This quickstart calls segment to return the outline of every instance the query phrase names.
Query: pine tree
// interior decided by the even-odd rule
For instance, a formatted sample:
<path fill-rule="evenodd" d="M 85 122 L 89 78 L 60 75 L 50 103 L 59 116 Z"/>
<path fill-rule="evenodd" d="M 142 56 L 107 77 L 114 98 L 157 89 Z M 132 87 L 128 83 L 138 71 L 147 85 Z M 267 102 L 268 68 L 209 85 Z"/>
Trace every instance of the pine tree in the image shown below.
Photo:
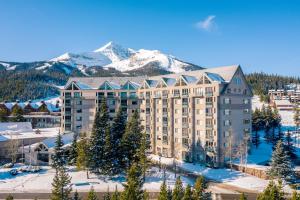
<path fill-rule="evenodd" d="M 211 193 L 209 192 L 205 192 L 205 191 L 208 187 L 208 185 L 204 177 L 203 176 L 199 176 L 196 180 L 195 185 L 194 183 L 193 198 L 195 200 L 203 200 L 210 199 L 211 195 Z"/>
<path fill-rule="evenodd" d="M 169 186 L 167 192 L 167 200 L 172 200 L 173 196 L 172 190 Z"/>
<path fill-rule="evenodd" d="M 176 179 L 176 181 L 175 186 L 173 190 L 173 195 L 172 200 L 182 200 L 182 199 L 184 195 L 184 190 L 180 176 Z"/>
<path fill-rule="evenodd" d="M 120 198 L 120 192 L 119 194 L 118 190 L 116 185 L 115 190 L 112 196 L 111 200 L 119 200 Z"/>
<path fill-rule="evenodd" d="M 123 162 L 123 165 L 126 170 L 133 162 L 137 161 L 137 151 L 140 147 L 141 141 L 142 136 L 143 138 L 142 129 L 140 122 L 138 112 L 136 112 L 138 111 L 134 112 L 130 119 L 127 123 L 125 133 L 123 136 L 122 141 Z"/>
<path fill-rule="evenodd" d="M 73 199 L 71 200 L 81 200 L 81 198 L 80 198 L 78 193 L 77 190 L 76 190 L 73 196 Z"/>
<path fill-rule="evenodd" d="M 127 177 L 127 181 L 125 185 L 124 183 L 124 190 L 121 197 L 122 200 L 142 200 L 144 199 L 145 191 L 142 190 L 142 187 L 143 183 L 141 175 L 141 171 L 137 164 L 133 163 L 129 170 L 128 169 Z"/>
<path fill-rule="evenodd" d="M 252 116 L 252 130 L 253 128 L 252 143 L 254 144 L 257 149 L 260 142 L 260 135 L 259 137 L 258 131 L 261 130 L 262 125 L 263 121 L 261 114 L 261 112 L 257 109 L 256 108 Z"/>
<path fill-rule="evenodd" d="M 109 189 L 108 187 L 106 194 L 105 194 L 103 199 L 106 200 L 111 200 L 110 191 L 109 193 Z"/>
<path fill-rule="evenodd" d="M 183 200 L 192 200 L 192 193 L 191 186 L 188 184 L 185 190 L 184 197 L 183 195 Z"/>
<path fill-rule="evenodd" d="M 88 194 L 87 200 L 99 200 L 95 192 L 93 187 L 92 186 Z"/>
<path fill-rule="evenodd" d="M 10 194 L 4 199 L 9 200 L 13 200 L 14 199 L 12 195 Z"/>
<path fill-rule="evenodd" d="M 272 181 L 270 181 L 268 185 L 262 193 L 258 195 L 257 200 L 285 200 L 284 196 L 284 192 L 283 192 L 281 183 L 280 180 L 278 185 L 277 185 Z"/>
<path fill-rule="evenodd" d="M 71 178 L 67 173 L 64 167 L 60 167 L 56 169 L 55 177 L 54 177 L 52 185 L 52 189 L 51 200 L 69 200 L 70 198 L 70 194 L 72 190 L 72 187 L 70 187 L 71 179 Z"/>
<path fill-rule="evenodd" d="M 83 138 L 82 140 L 78 141 L 77 146 L 77 153 L 78 155 L 76 161 L 76 166 L 78 170 L 88 170 L 88 152 L 89 150 L 88 143 L 87 139 Z"/>
<path fill-rule="evenodd" d="M 272 177 L 288 180 L 292 178 L 294 174 L 292 165 L 289 157 L 287 153 L 284 149 L 283 143 L 280 141 L 277 142 L 276 148 L 273 152 L 270 165 L 271 168 L 268 170 L 268 174 Z"/>
<path fill-rule="evenodd" d="M 103 158 L 104 150 L 103 150 L 105 142 L 105 132 L 109 124 L 109 117 L 107 105 L 105 99 L 103 99 L 100 108 L 100 110 L 96 112 L 96 116 L 95 116 L 89 147 L 90 147 L 89 152 L 89 166 L 92 171 L 96 173 L 100 173 L 100 169 L 103 164 Z"/>
<path fill-rule="evenodd" d="M 68 159 L 68 163 L 71 164 L 76 164 L 77 156 L 78 158 L 77 147 L 77 134 L 74 134 L 72 144 L 71 143 L 70 151 Z"/>
<path fill-rule="evenodd" d="M 54 168 L 60 168 L 64 166 L 65 164 L 64 150 L 63 148 L 64 144 L 62 140 L 62 137 L 60 133 L 58 133 L 55 143 L 54 152 L 51 156 L 52 160 L 52 162 L 51 166 Z"/>
<path fill-rule="evenodd" d="M 150 162 L 148 158 L 147 157 L 147 151 L 150 147 L 150 144 L 147 138 L 147 137 L 146 133 L 143 133 L 140 143 L 140 146 L 137 152 L 138 156 L 137 154 L 138 164 L 139 164 L 142 171 L 143 177 L 143 181 L 145 181 L 146 173 L 147 170 L 150 164 Z"/>
<path fill-rule="evenodd" d="M 114 162 L 115 158 L 113 156 L 111 140 L 110 133 L 110 128 L 108 127 L 106 128 L 105 137 L 105 142 L 103 150 L 104 148 L 103 161 L 103 165 L 100 167 L 102 174 L 108 175 L 112 176 L 111 175 L 115 174 L 114 167 Z"/>
<path fill-rule="evenodd" d="M 290 200 L 300 200 L 300 194 L 295 191 L 293 191 L 292 196 Z"/>
<path fill-rule="evenodd" d="M 245 194 L 243 193 L 241 193 L 239 200 L 247 200 L 247 198 Z"/>
<path fill-rule="evenodd" d="M 123 155 L 121 143 L 123 135 L 125 134 L 126 122 L 126 118 L 121 108 L 120 107 L 116 115 L 116 116 L 113 121 L 111 128 L 111 133 L 112 149 L 113 147 L 112 152 L 114 153 L 113 157 L 115 161 L 114 165 L 115 170 L 113 170 L 117 173 L 120 173 L 122 168 L 122 161 Z"/>
<path fill-rule="evenodd" d="M 158 200 L 168 200 L 168 193 L 167 188 L 166 181 L 164 180 L 160 188 L 160 192 L 159 195 Z"/>
<path fill-rule="evenodd" d="M 293 144 L 290 130 L 288 130 L 287 133 L 285 140 L 284 148 L 287 153 L 290 157 L 292 159 L 298 158 L 297 157 L 297 155 L 295 153 L 295 148 Z"/>

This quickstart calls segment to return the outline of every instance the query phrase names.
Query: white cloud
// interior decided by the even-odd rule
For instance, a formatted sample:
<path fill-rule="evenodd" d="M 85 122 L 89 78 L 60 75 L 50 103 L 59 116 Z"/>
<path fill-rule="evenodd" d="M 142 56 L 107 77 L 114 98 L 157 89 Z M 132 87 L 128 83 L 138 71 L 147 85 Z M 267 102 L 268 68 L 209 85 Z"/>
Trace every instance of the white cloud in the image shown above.
<path fill-rule="evenodd" d="M 211 31 L 215 29 L 216 29 L 217 26 L 216 25 L 215 20 L 216 16 L 214 15 L 210 15 L 203 20 L 196 23 L 196 27 L 199 29 L 201 29 L 207 31 Z"/>

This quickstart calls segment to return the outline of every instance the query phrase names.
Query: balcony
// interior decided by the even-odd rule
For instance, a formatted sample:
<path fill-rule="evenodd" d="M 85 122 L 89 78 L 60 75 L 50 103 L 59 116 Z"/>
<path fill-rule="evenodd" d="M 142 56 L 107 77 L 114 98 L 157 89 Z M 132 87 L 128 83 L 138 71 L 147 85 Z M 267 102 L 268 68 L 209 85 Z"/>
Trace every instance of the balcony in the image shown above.
<path fill-rule="evenodd" d="M 175 93 L 174 92 L 173 97 L 180 97 L 180 93 Z"/>

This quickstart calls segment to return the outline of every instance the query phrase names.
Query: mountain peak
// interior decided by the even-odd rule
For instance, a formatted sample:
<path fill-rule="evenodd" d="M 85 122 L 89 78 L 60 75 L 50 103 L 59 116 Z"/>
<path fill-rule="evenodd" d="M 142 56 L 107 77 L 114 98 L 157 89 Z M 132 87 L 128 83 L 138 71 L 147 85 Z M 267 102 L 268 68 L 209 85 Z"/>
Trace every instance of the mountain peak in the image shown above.
<path fill-rule="evenodd" d="M 105 55 L 107 57 L 113 62 L 117 62 L 122 60 L 127 59 L 132 56 L 135 52 L 134 50 L 127 48 L 122 47 L 122 46 L 112 41 L 110 41 L 102 47 L 93 51 L 96 53 L 101 53 Z"/>

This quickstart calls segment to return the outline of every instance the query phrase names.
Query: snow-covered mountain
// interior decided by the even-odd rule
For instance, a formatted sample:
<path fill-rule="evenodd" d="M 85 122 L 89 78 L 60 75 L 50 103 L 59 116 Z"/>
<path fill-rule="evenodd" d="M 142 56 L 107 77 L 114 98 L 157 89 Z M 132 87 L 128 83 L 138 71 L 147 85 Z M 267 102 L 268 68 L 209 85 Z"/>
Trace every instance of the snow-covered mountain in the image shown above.
<path fill-rule="evenodd" d="M 133 71 L 139 71 L 145 69 L 151 68 L 153 70 L 160 70 L 168 72 L 179 72 L 196 69 L 201 69 L 201 67 L 182 61 L 170 55 L 164 54 L 159 51 L 155 50 L 146 50 L 142 49 L 138 50 L 134 50 L 129 48 L 125 48 L 113 42 L 110 42 L 100 48 L 90 52 L 80 53 L 66 53 L 58 57 L 52 59 L 49 61 L 60 62 L 69 65 L 80 70 L 85 74 L 92 73 L 96 73 L 99 69 L 99 67 L 106 70 L 111 69 L 124 73 L 127 73 Z"/>

